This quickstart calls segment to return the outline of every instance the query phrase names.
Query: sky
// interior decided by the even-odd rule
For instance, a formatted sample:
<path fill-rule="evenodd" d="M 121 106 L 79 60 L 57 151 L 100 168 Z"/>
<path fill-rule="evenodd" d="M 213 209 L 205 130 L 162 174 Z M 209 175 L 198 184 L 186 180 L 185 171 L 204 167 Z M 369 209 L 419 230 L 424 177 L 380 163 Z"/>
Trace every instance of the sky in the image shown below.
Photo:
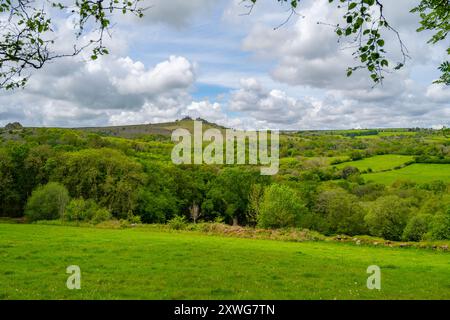
<path fill-rule="evenodd" d="M 56 60 L 32 74 L 28 84 L 24 89 L 0 92 L 0 127 L 16 120 L 26 126 L 76 127 L 139 124 L 171 121 L 187 116 L 198 117 L 230 127 L 242 129 L 269 129 L 290 130 L 417 127 L 437 128 L 450 125 L 450 88 L 432 83 L 439 77 L 438 66 L 446 57 L 448 42 L 435 45 L 426 44 L 431 33 L 417 33 L 419 18 L 409 12 L 416 0 L 384 1 L 386 18 L 399 32 L 409 52 L 410 59 L 402 70 L 387 74 L 383 84 L 374 86 L 365 71 L 359 71 L 350 78 L 346 77 L 346 68 L 357 64 L 348 43 L 339 42 L 330 24 L 341 21 L 343 13 L 325 0 L 305 0 L 301 2 L 297 14 L 279 28 L 289 15 L 288 6 L 279 4 L 274 0 L 260 0 L 249 15 L 247 6 L 240 0 L 144 0 L 143 6 L 148 7 L 142 19 L 119 15 L 113 18 L 114 28 L 106 41 L 110 54 L 90 62 L 88 51 L 76 57 Z M 69 52 L 74 42 L 89 39 L 88 35 L 78 40 L 74 39 L 73 18 L 61 13 L 54 16 L 56 52 Z M 391 65 L 400 61 L 400 50 L 394 34 L 387 33 L 386 39 Z"/>

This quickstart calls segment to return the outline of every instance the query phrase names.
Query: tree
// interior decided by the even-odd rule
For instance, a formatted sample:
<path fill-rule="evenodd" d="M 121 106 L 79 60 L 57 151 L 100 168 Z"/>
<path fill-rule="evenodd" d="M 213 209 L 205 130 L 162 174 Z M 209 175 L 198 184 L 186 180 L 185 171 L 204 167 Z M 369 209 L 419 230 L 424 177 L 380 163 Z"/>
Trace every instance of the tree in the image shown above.
<path fill-rule="evenodd" d="M 389 240 L 401 240 L 404 230 L 409 218 L 411 211 L 406 200 L 396 196 L 384 196 L 386 197 L 381 197 L 374 201 L 368 213 L 365 217 L 367 224 L 372 235 L 382 237 Z"/>
<path fill-rule="evenodd" d="M 433 218 L 431 222 L 430 229 L 430 235 L 432 239 L 437 240 L 446 240 L 450 239 L 450 208 L 448 208 L 447 212 L 442 214 L 436 214 Z"/>
<path fill-rule="evenodd" d="M 408 241 L 418 241 L 422 240 L 425 234 L 429 231 L 430 223 L 432 220 L 433 216 L 428 214 L 419 214 L 412 217 L 408 222 L 404 230 L 403 236 L 403 240 Z"/>
<path fill-rule="evenodd" d="M 139 192 L 138 197 L 138 204 L 136 214 L 140 216 L 143 223 L 163 223 L 167 221 L 173 217 L 178 213 L 177 202 L 178 199 L 166 190 L 160 191 L 151 191 L 147 189 L 142 188 Z"/>
<path fill-rule="evenodd" d="M 319 194 L 316 200 L 315 212 L 321 215 L 323 219 L 320 228 L 322 232 L 334 234 L 339 234 L 355 235 L 367 233 L 367 228 L 364 221 L 365 209 L 360 204 L 356 196 L 348 193 L 342 189 L 334 189 L 332 190 L 326 190 Z"/>
<path fill-rule="evenodd" d="M 47 160 L 52 157 L 55 153 L 49 145 L 40 145 L 30 149 L 27 156 L 24 160 L 24 169 L 26 170 L 28 177 L 32 182 L 33 186 L 46 184 L 48 181 L 48 173 L 45 167 Z"/>
<path fill-rule="evenodd" d="M 243 169 L 238 167 L 227 167 L 220 172 L 215 180 L 211 184 L 207 196 L 215 211 L 222 213 L 226 219 L 232 219 L 233 225 L 237 225 L 240 223 L 246 222 L 246 216 L 249 200 L 249 195 L 252 185 L 259 182 L 259 180 L 263 180 L 267 179 L 267 176 L 262 177 L 259 175 L 259 171 Z"/>
<path fill-rule="evenodd" d="M 67 189 L 61 184 L 55 182 L 51 182 L 46 185 L 38 187 L 32 194 L 28 200 L 25 211 L 25 215 L 29 221 L 46 220 L 50 220 L 57 219 L 63 216 L 66 206 L 70 200 Z"/>
<path fill-rule="evenodd" d="M 305 205 L 295 191 L 287 186 L 283 185 L 274 184 L 267 187 L 265 190 L 263 199 L 259 207 L 259 213 L 257 218 L 258 222 L 258 226 L 265 228 L 274 228 L 293 227 L 297 226 L 301 216 L 308 212 Z"/>
<path fill-rule="evenodd" d="M 14 167 L 11 156 L 9 154 L 6 149 L 0 149 L 0 216 L 18 216 L 22 214 L 20 206 L 20 194 L 16 187 L 14 176 Z"/>
<path fill-rule="evenodd" d="M 351 76 L 357 69 L 367 69 L 372 80 L 376 83 L 382 82 L 390 64 L 386 55 L 387 53 L 385 37 L 386 32 L 392 32 L 398 40 L 399 49 L 403 58 L 395 64 L 392 69 L 397 70 L 403 68 L 409 58 L 407 49 L 398 32 L 387 20 L 384 14 L 385 7 L 382 0 L 328 0 L 329 4 L 338 3 L 338 9 L 343 10 L 343 22 L 334 26 L 338 38 L 348 38 L 354 44 L 350 47 L 356 47 L 353 55 L 361 64 L 347 68 L 347 76 Z M 420 26 L 417 31 L 430 31 L 435 32 L 428 43 L 434 44 L 445 40 L 450 30 L 450 2 L 446 0 L 421 0 L 419 4 L 409 12 L 419 14 L 421 19 Z M 450 62 L 444 61 L 439 68 L 442 73 L 441 77 L 434 82 L 450 85 Z M 280 3 L 288 3 L 291 9 L 288 19 L 279 26 L 284 25 L 298 11 L 301 0 L 275 0 Z M 247 4 L 250 13 L 255 5 L 262 0 L 244 0 Z M 450 46 L 446 51 L 450 56 Z"/>
<path fill-rule="evenodd" d="M 68 189 L 72 197 L 96 200 L 99 205 L 105 207 L 117 216 L 123 218 L 127 217 L 129 211 L 133 211 L 136 209 L 139 189 L 144 183 L 145 179 L 141 165 L 117 150 L 104 148 L 102 149 L 87 149 L 76 152 L 69 152 L 61 154 L 49 160 L 48 166 L 51 171 L 52 180 L 58 181 L 64 184 Z"/>
<path fill-rule="evenodd" d="M 198 218 L 202 217 L 201 216 L 201 213 L 199 205 L 195 202 L 193 202 L 189 209 L 190 209 L 190 215 L 193 220 L 194 224 L 197 222 Z"/>
<path fill-rule="evenodd" d="M 247 210 L 247 217 L 248 223 L 252 225 L 256 225 L 257 223 L 258 216 L 260 212 L 260 206 L 264 197 L 264 186 L 260 184 L 254 184 L 251 188 L 249 195 L 249 204 Z"/>

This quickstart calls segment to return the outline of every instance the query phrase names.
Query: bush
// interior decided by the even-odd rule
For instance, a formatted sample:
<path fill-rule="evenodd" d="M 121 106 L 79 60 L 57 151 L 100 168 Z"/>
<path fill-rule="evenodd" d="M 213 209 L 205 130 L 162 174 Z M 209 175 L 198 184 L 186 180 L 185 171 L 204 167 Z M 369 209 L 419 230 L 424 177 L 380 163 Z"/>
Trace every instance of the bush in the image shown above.
<path fill-rule="evenodd" d="M 355 175 L 359 174 L 360 172 L 358 168 L 351 166 L 346 166 L 342 171 L 341 175 L 343 179 L 347 179 L 352 176 Z"/>
<path fill-rule="evenodd" d="M 133 214 L 131 211 L 129 212 L 128 213 L 127 219 L 130 224 L 141 224 L 142 222 L 141 217 L 136 215 L 133 215 Z"/>
<path fill-rule="evenodd" d="M 105 208 L 99 206 L 92 199 L 85 200 L 82 198 L 74 199 L 67 205 L 66 210 L 62 218 L 63 220 L 68 221 L 90 221 L 95 224 L 99 223 L 103 221 L 111 219 L 112 216 L 110 211 Z"/>
<path fill-rule="evenodd" d="M 403 240 L 408 241 L 419 241 L 423 239 L 425 234 L 429 231 L 430 221 L 431 223 L 432 216 L 428 214 L 420 214 L 412 217 L 409 221 L 404 230 L 403 235 Z"/>
<path fill-rule="evenodd" d="M 34 190 L 28 200 L 26 205 L 25 214 L 29 221 L 46 220 L 52 220 L 57 219 L 64 214 L 66 206 L 70 199 L 66 188 L 60 184 L 55 182 L 51 182 L 43 186 L 41 186 Z"/>
<path fill-rule="evenodd" d="M 80 199 L 75 199 L 71 200 L 67 206 L 65 211 L 61 219 L 65 221 L 87 221 L 92 218 L 97 207 L 96 203 L 91 200 L 85 200 L 82 198 L 78 198 Z"/>
<path fill-rule="evenodd" d="M 382 237 L 388 240 L 401 240 L 405 228 L 411 211 L 407 201 L 397 196 L 386 196 L 380 198 L 373 202 L 369 212 L 365 218 L 372 236 Z"/>
<path fill-rule="evenodd" d="M 92 223 L 97 224 L 111 219 L 112 217 L 112 215 L 110 211 L 105 208 L 100 208 L 95 211 L 91 220 Z"/>
<path fill-rule="evenodd" d="M 187 222 L 185 217 L 183 216 L 175 216 L 175 217 L 168 221 L 168 224 L 171 229 L 178 230 L 182 230 L 186 228 L 187 226 Z"/>
<path fill-rule="evenodd" d="M 273 184 L 265 189 L 263 199 L 260 205 L 258 217 L 257 218 L 259 227 L 266 228 L 274 228 L 293 227 L 297 225 L 301 216 L 302 215 L 307 213 L 307 209 L 298 195 L 295 191 L 288 187 L 283 185 Z"/>

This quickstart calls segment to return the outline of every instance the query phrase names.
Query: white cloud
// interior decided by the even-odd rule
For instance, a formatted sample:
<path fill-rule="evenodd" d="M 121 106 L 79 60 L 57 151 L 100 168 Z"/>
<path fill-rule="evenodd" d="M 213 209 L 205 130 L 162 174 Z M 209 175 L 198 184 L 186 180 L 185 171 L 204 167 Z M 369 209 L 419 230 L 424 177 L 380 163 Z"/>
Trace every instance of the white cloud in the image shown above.
<path fill-rule="evenodd" d="M 257 79 L 251 78 L 241 80 L 241 88 L 233 92 L 229 104 L 229 110 L 239 112 L 245 117 L 251 118 L 271 126 L 275 129 L 279 129 L 283 126 L 298 123 L 305 115 L 308 108 L 312 108 L 312 104 L 306 103 L 288 95 L 283 91 L 275 89 L 269 90 L 263 87 Z"/>
<path fill-rule="evenodd" d="M 436 67 L 446 54 L 441 45 L 431 46 L 425 43 L 430 35 L 411 32 L 417 26 L 418 18 L 406 11 L 418 0 L 385 1 L 385 13 L 400 32 L 413 58 L 403 71 L 386 75 L 385 84 L 374 88 L 366 73 L 359 72 L 347 79 L 345 69 L 356 62 L 351 57 L 352 50 L 341 50 L 346 44 L 339 44 L 332 27 L 317 23 L 318 21 L 330 23 L 342 19 L 342 11 L 337 11 L 325 1 L 306 0 L 301 2 L 299 12 L 305 17 L 295 17 L 285 26 L 277 30 L 272 30 L 287 18 L 288 12 L 275 1 L 260 2 L 250 16 L 240 16 L 245 10 L 241 0 L 227 1 L 196 0 L 190 1 L 145 0 L 144 5 L 152 6 L 138 26 L 137 22 L 118 24 L 113 30 L 113 37 L 105 39 L 112 54 L 89 62 L 89 55 L 56 61 L 35 72 L 25 90 L 10 92 L 0 92 L 0 125 L 17 120 L 27 125 L 68 126 L 144 123 L 175 120 L 185 115 L 204 118 L 227 126 L 248 129 L 262 128 L 285 129 L 320 129 L 362 127 L 398 127 L 450 125 L 450 91 L 448 87 L 429 84 L 437 77 Z M 69 52 L 75 36 L 69 22 L 60 20 L 57 27 L 58 52 Z M 389 39 L 387 45 L 395 53 L 395 39 Z M 393 54 L 391 60 L 399 59 Z M 225 8 L 224 12 L 215 12 Z"/>
<path fill-rule="evenodd" d="M 219 121 L 223 122 L 227 116 L 223 113 L 222 106 L 216 102 L 212 103 L 206 100 L 202 101 L 194 101 L 185 108 L 182 112 L 189 116 L 193 118 L 197 118 L 199 117 L 205 119 L 209 121 Z"/>
<path fill-rule="evenodd" d="M 28 124 L 39 125 L 75 126 L 88 124 L 105 124 L 109 122 L 118 123 L 118 118 L 133 120 L 129 115 L 130 111 L 139 112 L 144 109 L 143 116 L 138 119 L 147 122 L 177 114 L 173 110 L 190 103 L 191 98 L 189 92 L 195 80 L 195 73 L 193 65 L 186 58 L 172 56 L 167 60 L 159 63 L 152 68 L 147 68 L 141 61 L 134 61 L 128 57 L 105 56 L 95 61 L 85 62 L 66 59 L 60 60 L 56 63 L 48 65 L 45 71 L 36 73 L 31 79 L 27 87 L 23 90 L 0 93 L 0 122 L 6 122 L 15 118 Z M 22 110 L 19 114 L 13 110 Z"/>
<path fill-rule="evenodd" d="M 441 85 L 437 84 L 433 84 L 428 87 L 426 93 L 426 97 L 430 98 L 432 101 L 450 104 L 450 89 L 444 85 L 442 83 Z"/>
<path fill-rule="evenodd" d="M 135 62 L 129 58 L 118 58 L 117 63 L 118 67 L 126 72 L 126 75 L 121 77 L 112 76 L 111 80 L 113 84 L 117 89 L 120 94 L 143 94 L 150 95 L 163 93 L 175 89 L 185 89 L 190 87 L 195 81 L 194 67 L 186 58 L 182 57 L 171 56 L 169 60 L 159 63 L 152 69 L 146 70 L 144 65 L 141 61 Z"/>

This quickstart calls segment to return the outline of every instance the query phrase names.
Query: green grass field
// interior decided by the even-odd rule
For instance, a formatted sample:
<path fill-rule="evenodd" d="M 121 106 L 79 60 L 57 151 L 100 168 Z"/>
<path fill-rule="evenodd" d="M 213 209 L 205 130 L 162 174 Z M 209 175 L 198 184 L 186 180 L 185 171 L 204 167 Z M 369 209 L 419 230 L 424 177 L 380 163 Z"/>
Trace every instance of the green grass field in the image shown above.
<path fill-rule="evenodd" d="M 414 157 L 410 156 L 400 155 L 380 155 L 360 160 L 351 162 L 347 162 L 336 165 L 337 169 L 342 169 L 348 166 L 352 166 L 357 168 L 361 171 L 366 170 L 370 168 L 375 172 L 392 169 L 399 166 L 403 165 L 408 162 L 414 160 Z"/>
<path fill-rule="evenodd" d="M 450 164 L 414 164 L 401 169 L 385 172 L 366 174 L 362 175 L 366 181 L 372 181 L 383 184 L 390 185 L 397 180 L 409 180 L 414 181 L 418 183 L 425 183 L 437 180 L 441 180 L 448 183 L 450 182 Z"/>
<path fill-rule="evenodd" d="M 0 299 L 7 299 L 341 299 L 450 299 L 450 253 L 420 249 L 359 246 L 332 242 L 305 242 L 301 243 L 221 237 L 184 232 L 156 232 L 138 228 L 118 230 L 37 225 L 0 224 Z M 68 290 L 65 284 L 67 277 L 66 268 L 70 265 L 78 265 L 81 269 L 81 290 Z M 366 288 L 366 270 L 369 265 L 381 266 L 381 291 Z"/>
<path fill-rule="evenodd" d="M 415 132 L 408 132 L 404 131 L 406 132 L 379 132 L 379 134 L 377 135 L 365 135 L 355 136 L 355 138 L 362 139 L 379 139 L 385 137 L 389 138 L 394 137 L 392 138 L 399 137 L 413 137 L 417 135 L 417 133 Z"/>

